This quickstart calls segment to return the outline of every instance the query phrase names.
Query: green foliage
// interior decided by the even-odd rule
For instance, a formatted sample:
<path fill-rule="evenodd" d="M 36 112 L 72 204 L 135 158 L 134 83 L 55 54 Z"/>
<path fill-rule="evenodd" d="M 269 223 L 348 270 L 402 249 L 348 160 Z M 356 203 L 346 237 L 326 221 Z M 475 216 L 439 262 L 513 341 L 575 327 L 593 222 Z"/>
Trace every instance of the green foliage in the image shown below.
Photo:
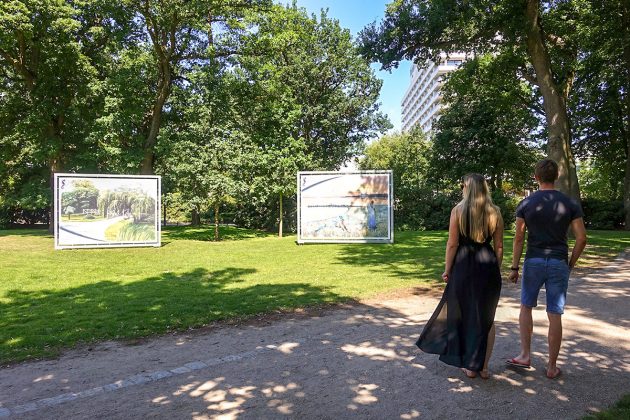
<path fill-rule="evenodd" d="M 586 416 L 583 420 L 626 420 L 630 419 L 630 394 L 629 394 L 622 397 L 615 405 L 604 411 L 593 415 Z"/>
<path fill-rule="evenodd" d="M 0 156 L 4 163 L 0 168 L 0 195 L 5 198 L 3 205 L 9 208 L 40 209 L 51 202 L 49 178 L 52 171 L 93 167 L 95 161 L 93 152 L 96 145 L 88 134 L 102 105 L 99 88 L 104 67 L 116 49 L 119 33 L 125 27 L 117 21 L 120 15 L 116 7 L 100 1 L 64 2 L 45 0 L 24 1 L 13 0 L 0 3 Z"/>
<path fill-rule="evenodd" d="M 580 162 L 578 169 L 578 173 L 582 194 L 585 199 L 612 200 L 622 199 L 623 193 L 623 171 L 615 160 L 597 158 L 599 159 L 586 159 Z"/>
<path fill-rule="evenodd" d="M 220 0 L 172 0 L 146 3 L 139 0 L 62 2 L 47 0 L 13 0 L 0 3 L 0 168 L 0 224 L 26 220 L 26 214 L 39 215 L 51 204 L 50 178 L 53 172 L 135 173 L 157 171 L 163 175 L 165 193 L 179 193 L 178 201 L 186 200 L 187 211 L 256 202 L 269 211 L 263 217 L 277 220 L 278 212 L 269 205 L 295 193 L 295 171 L 302 169 L 334 169 L 362 148 L 364 140 L 384 131 L 390 126 L 378 109 L 377 99 L 381 84 L 354 44 L 349 32 L 324 14 L 317 18 L 294 6 L 273 5 L 270 0 L 227 2 Z M 97 204 L 102 213 L 119 212 L 129 203 L 106 196 Z M 66 204 L 81 211 L 87 199 L 77 192 Z M 133 210 L 140 215 L 149 203 L 136 203 Z"/>
<path fill-rule="evenodd" d="M 450 74 L 442 90 L 444 109 L 436 125 L 436 133 L 434 139 L 432 164 L 435 171 L 454 183 L 459 183 L 463 175 L 470 173 L 479 173 L 486 176 L 492 189 L 502 190 L 504 181 L 509 182 L 511 187 L 519 191 L 532 186 L 531 176 L 535 162 L 542 156 L 536 147 L 536 138 L 532 136 L 539 124 L 529 108 L 536 106 L 531 88 L 519 79 L 515 72 L 505 71 L 511 68 L 511 57 L 486 55 L 473 58 L 463 64 L 461 68 Z"/>
<path fill-rule="evenodd" d="M 583 58 L 580 63 L 573 89 L 575 93 L 569 98 L 576 134 L 576 153 L 581 159 L 578 174 L 585 197 L 603 200 L 615 200 L 622 197 L 625 201 L 626 215 L 625 223 L 626 229 L 630 229 L 630 133 L 628 129 L 630 125 L 630 42 L 630 5 L 624 1 L 599 2 L 594 0 L 584 2 L 583 12 L 585 16 L 584 22 L 576 27 L 584 46 Z"/>
<path fill-rule="evenodd" d="M 293 222 L 297 170 L 333 170 L 361 150 L 365 140 L 383 132 L 391 126 L 383 114 L 379 112 L 378 95 L 381 84 L 353 43 L 349 31 L 342 29 L 337 21 L 329 18 L 324 12 L 317 18 L 294 6 L 282 6 L 276 5 L 267 12 L 253 17 L 252 23 L 257 29 L 244 42 L 244 51 L 256 51 L 256 54 L 246 54 L 240 61 L 241 66 L 234 76 L 242 82 L 238 91 L 235 107 L 237 114 L 248 116 L 239 127 L 251 141 L 252 146 L 247 173 L 242 174 L 249 188 L 236 211 L 236 219 L 248 226 L 273 228 L 287 216 Z M 280 203 L 285 207 L 280 213 Z"/>
<path fill-rule="evenodd" d="M 522 199 L 522 197 L 514 195 L 510 193 L 506 193 L 501 190 L 493 190 L 492 193 L 492 199 L 495 205 L 496 205 L 500 208 L 502 217 L 504 222 L 504 226 L 506 230 L 511 229 L 515 221 L 516 208 Z"/>
<path fill-rule="evenodd" d="M 623 201 L 619 200 L 615 200 L 592 198 L 587 198 L 582 200 L 582 206 L 584 214 L 584 220 L 587 228 L 592 229 L 606 230 L 619 229 L 623 227 L 625 214 L 624 210 Z"/>
<path fill-rule="evenodd" d="M 502 70 L 509 74 L 517 72 L 521 78 L 536 87 L 535 92 L 542 98 L 548 140 L 547 149 L 549 156 L 557 161 L 561 169 L 557 187 L 562 191 L 579 199 L 579 190 L 571 147 L 571 127 L 566 99 L 571 89 L 577 67 L 579 39 L 575 30 L 576 22 L 582 18 L 581 7 L 576 7 L 577 1 L 541 1 L 537 0 L 519 1 L 508 0 L 432 1 L 397 0 L 388 5 L 385 17 L 380 24 L 372 23 L 359 34 L 365 56 L 381 63 L 383 68 L 395 68 L 402 59 L 410 59 L 422 65 L 428 60 L 437 62 L 441 55 L 461 51 L 478 55 L 488 54 L 507 55 L 510 66 Z"/>
<path fill-rule="evenodd" d="M 173 192 L 163 195 L 161 203 L 162 203 L 162 210 L 166 212 L 166 218 L 169 222 L 173 222 L 177 223 L 190 221 L 191 217 L 189 204 L 182 197 L 181 193 L 177 192 Z"/>
<path fill-rule="evenodd" d="M 431 145 L 419 129 L 405 133 L 398 133 L 384 136 L 370 144 L 366 149 L 363 157 L 359 163 L 360 169 L 391 169 L 393 174 L 395 202 L 394 207 L 394 221 L 398 229 L 425 229 L 429 230 L 444 229 L 448 227 L 451 209 L 460 198 L 458 190 L 441 182 L 430 169 Z"/>

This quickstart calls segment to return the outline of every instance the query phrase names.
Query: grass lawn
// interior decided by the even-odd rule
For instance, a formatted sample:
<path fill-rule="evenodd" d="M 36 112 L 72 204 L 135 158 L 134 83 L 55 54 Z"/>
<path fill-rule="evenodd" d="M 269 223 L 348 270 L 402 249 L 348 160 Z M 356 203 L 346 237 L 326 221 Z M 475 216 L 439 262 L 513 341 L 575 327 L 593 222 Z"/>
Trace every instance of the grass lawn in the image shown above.
<path fill-rule="evenodd" d="M 592 416 L 585 417 L 585 420 L 626 420 L 630 419 L 630 393 L 621 399 L 612 407 L 602 412 Z"/>
<path fill-rule="evenodd" d="M 339 244 L 295 245 L 295 235 L 279 239 L 267 233 L 228 227 L 221 227 L 223 241 L 218 243 L 208 241 L 213 235 L 212 228 L 176 227 L 163 230 L 161 248 L 91 249 L 54 251 L 52 237 L 43 231 L 31 230 L 0 231 L 0 364 L 54 355 L 61 349 L 83 342 L 140 337 L 204 325 L 212 321 L 283 309 L 369 297 L 382 292 L 417 285 L 438 284 L 443 265 L 446 232 L 397 232 L 394 245 L 368 244 Z M 611 257 L 630 246 L 630 234 L 623 232 L 591 232 L 586 263 L 593 264 L 598 258 Z M 511 250 L 511 237 L 506 237 L 506 250 Z M 505 267 L 511 263 L 507 254 Z"/>

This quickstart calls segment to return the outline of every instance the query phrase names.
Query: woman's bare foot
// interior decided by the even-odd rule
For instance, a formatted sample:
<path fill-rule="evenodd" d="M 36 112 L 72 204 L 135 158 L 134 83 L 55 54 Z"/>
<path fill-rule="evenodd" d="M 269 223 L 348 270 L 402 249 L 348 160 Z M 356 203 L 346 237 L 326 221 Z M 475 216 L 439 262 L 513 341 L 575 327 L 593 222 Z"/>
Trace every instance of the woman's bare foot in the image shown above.
<path fill-rule="evenodd" d="M 479 370 L 479 375 L 482 379 L 486 380 L 490 378 L 491 375 L 488 369 L 484 369 L 480 371 Z"/>
<path fill-rule="evenodd" d="M 461 368 L 462 372 L 469 378 L 474 378 L 478 375 L 477 374 L 476 372 L 465 368 Z"/>

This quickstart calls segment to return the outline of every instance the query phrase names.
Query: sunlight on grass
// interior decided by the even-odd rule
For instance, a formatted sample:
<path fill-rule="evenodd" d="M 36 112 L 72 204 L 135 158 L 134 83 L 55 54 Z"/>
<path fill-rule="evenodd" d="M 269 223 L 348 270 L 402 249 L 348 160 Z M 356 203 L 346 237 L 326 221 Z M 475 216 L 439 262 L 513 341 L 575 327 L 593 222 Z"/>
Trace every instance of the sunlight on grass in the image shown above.
<path fill-rule="evenodd" d="M 0 231 L 1 276 L 0 288 L 0 363 L 56 354 L 60 349 L 80 343 L 111 339 L 129 339 L 205 325 L 213 321 L 285 309 L 360 299 L 398 289 L 420 285 L 441 287 L 446 232 L 396 232 L 396 244 L 335 244 L 295 245 L 295 235 L 279 239 L 274 234 L 225 226 L 221 227 L 222 242 L 213 242 L 213 228 L 205 227 L 168 227 L 162 234 L 162 248 L 90 249 L 54 251 L 52 237 L 42 230 Z M 612 257 L 630 246 L 630 234 L 623 232 L 589 232 L 590 238 L 585 261 L 593 265 L 598 259 Z M 509 264 L 512 238 L 506 235 L 504 269 Z"/>

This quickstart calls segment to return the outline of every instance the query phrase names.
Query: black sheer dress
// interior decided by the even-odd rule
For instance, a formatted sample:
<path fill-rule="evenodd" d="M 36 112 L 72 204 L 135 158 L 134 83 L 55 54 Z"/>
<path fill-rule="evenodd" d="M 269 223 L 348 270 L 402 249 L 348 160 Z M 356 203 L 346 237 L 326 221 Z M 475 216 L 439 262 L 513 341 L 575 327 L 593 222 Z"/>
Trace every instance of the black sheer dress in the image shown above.
<path fill-rule="evenodd" d="M 424 328 L 416 344 L 424 352 L 440 355 L 441 362 L 475 371 L 482 371 L 487 347 L 487 336 L 493 322 L 501 290 L 501 276 L 496 255 L 488 237 L 483 243 L 479 243 L 466 236 L 460 234 L 458 247 L 452 269 L 442 297 L 435 311 Z"/>

